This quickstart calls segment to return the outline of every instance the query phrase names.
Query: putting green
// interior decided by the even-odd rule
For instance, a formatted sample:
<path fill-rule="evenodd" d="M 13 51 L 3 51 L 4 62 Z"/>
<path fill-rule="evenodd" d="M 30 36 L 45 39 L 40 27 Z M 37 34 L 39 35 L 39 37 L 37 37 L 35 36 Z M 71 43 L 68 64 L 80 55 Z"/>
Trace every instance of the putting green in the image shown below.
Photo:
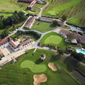
<path fill-rule="evenodd" d="M 36 73 L 40 72 L 44 72 L 46 70 L 46 66 L 41 64 L 39 65 L 35 64 L 33 61 L 29 60 L 25 60 L 20 64 L 21 68 L 29 68 L 32 72 Z"/>
<path fill-rule="evenodd" d="M 45 39 L 44 43 L 47 44 L 59 44 L 62 40 L 63 39 L 59 36 L 55 35 L 51 35 Z"/>

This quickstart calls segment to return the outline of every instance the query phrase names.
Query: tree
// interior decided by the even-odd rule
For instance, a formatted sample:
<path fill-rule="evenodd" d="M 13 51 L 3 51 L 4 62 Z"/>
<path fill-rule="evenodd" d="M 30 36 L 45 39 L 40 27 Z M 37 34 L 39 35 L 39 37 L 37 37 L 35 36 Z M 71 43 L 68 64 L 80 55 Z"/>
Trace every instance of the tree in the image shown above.
<path fill-rule="evenodd" d="M 68 41 L 72 41 L 73 39 L 73 35 L 72 34 L 68 34 L 67 39 L 68 37 Z"/>
<path fill-rule="evenodd" d="M 14 23 L 13 26 L 13 30 L 15 30 L 16 29 Z"/>
<path fill-rule="evenodd" d="M 80 53 L 77 53 L 76 59 L 80 61 L 82 61 L 84 58 L 84 54 Z"/>
<path fill-rule="evenodd" d="M 57 52 L 61 55 L 63 55 L 64 51 L 62 49 L 58 49 Z"/>
<path fill-rule="evenodd" d="M 57 20 L 53 20 L 53 24 L 56 26 L 58 26 L 58 21 Z"/>
<path fill-rule="evenodd" d="M 2 33 L 1 36 L 3 38 L 7 36 L 8 36 L 9 32 L 6 28 Z"/>
<path fill-rule="evenodd" d="M 66 17 L 68 16 L 64 15 L 60 18 L 64 21 L 68 18 Z"/>
<path fill-rule="evenodd" d="M 75 52 L 77 51 L 72 51 L 71 53 L 71 57 L 72 56 L 76 59 L 80 61 L 82 61 L 84 58 L 84 54 L 80 53 Z"/>
<path fill-rule="evenodd" d="M 0 21 L 0 29 L 3 29 L 4 27 L 4 23 L 3 25 L 2 21 Z"/>

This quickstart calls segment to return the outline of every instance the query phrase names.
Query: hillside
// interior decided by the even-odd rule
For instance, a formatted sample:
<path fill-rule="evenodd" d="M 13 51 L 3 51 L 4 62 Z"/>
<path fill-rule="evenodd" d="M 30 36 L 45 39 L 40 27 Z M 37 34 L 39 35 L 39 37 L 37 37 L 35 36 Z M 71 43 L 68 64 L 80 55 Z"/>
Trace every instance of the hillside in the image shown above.
<path fill-rule="evenodd" d="M 74 0 L 46 0 L 50 3 L 49 4 L 44 10 L 43 13 L 44 16 L 54 17 L 58 17 L 59 18 L 63 16 L 61 15 L 66 15 L 69 17 L 67 18 L 75 17 L 79 19 L 79 22 L 77 22 L 75 21 L 75 25 L 77 25 L 81 27 L 85 27 L 85 23 L 84 25 L 85 19 L 85 15 L 84 17 L 85 11 L 85 0 L 76 0 L 78 1 Z M 75 18 L 73 19 L 75 20 Z"/>

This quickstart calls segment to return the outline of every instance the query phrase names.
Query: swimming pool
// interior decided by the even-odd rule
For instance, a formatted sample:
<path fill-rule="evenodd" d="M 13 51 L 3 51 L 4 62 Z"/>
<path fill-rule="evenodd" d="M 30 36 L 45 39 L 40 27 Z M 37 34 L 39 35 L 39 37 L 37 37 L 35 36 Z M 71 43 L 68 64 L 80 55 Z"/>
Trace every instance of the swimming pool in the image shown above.
<path fill-rule="evenodd" d="M 85 51 L 79 50 L 77 50 L 77 53 L 81 53 L 85 55 Z"/>

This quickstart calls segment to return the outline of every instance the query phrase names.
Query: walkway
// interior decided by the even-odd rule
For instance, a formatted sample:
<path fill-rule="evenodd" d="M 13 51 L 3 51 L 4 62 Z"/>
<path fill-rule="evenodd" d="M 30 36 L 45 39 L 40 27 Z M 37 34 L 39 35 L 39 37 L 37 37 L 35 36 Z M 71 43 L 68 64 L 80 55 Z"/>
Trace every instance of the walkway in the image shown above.
<path fill-rule="evenodd" d="M 39 9 L 41 9 L 41 10 L 38 16 L 37 15 L 38 18 L 41 17 L 43 9 L 50 3 L 46 1 L 46 5 Z"/>

